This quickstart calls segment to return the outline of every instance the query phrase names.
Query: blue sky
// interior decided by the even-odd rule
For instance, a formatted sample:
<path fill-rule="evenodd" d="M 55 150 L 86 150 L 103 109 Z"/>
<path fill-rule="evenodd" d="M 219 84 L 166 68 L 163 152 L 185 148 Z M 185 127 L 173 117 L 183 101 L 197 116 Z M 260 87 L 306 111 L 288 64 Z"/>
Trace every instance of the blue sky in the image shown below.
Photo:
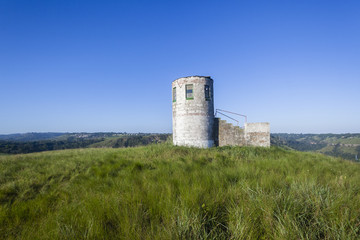
<path fill-rule="evenodd" d="M 0 134 L 24 132 L 95 132 L 99 131 L 134 132 L 171 132 L 171 82 L 180 77 L 195 75 L 211 76 L 214 80 L 215 107 L 246 114 L 249 122 L 270 121 L 272 132 L 307 133 L 333 133 L 360 132 L 360 1 L 301 0 L 283 1 L 100 1 L 53 0 L 33 1 L 0 0 Z"/>

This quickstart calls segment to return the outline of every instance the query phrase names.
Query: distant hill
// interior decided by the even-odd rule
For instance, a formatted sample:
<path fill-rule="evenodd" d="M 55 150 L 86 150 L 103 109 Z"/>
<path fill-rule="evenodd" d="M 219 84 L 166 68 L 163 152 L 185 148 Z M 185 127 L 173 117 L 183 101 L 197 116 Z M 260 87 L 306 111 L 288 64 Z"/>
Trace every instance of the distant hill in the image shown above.
<path fill-rule="evenodd" d="M 38 133 L 18 134 L 6 135 L 2 138 L 8 140 L 0 140 L 0 154 L 14 154 L 38 152 L 56 150 L 82 148 L 87 148 L 91 147 L 98 148 L 106 148 L 104 147 L 112 148 L 129 147 L 142 146 L 157 143 L 161 143 L 166 141 L 172 134 L 161 134 L 139 133 L 108 133 L 100 132 L 98 133 Z M 38 139 L 36 140 L 24 140 L 26 139 Z"/>
<path fill-rule="evenodd" d="M 147 133 L 131 133 L 121 132 L 117 133 L 113 132 L 99 132 L 93 133 L 81 132 L 69 133 L 51 132 L 41 133 L 35 132 L 31 132 L 33 133 L 24 133 L 8 134 L 4 134 L 0 135 L 0 140 L 11 141 L 20 141 L 25 142 L 30 141 L 53 140 L 58 140 L 81 139 L 88 139 L 101 138 L 114 137 L 126 135 L 147 135 Z"/>
<path fill-rule="evenodd" d="M 300 151 L 309 151 L 321 153 L 331 156 L 340 157 L 349 160 L 356 161 L 356 155 L 360 159 L 360 134 L 292 134 L 281 133 L 277 134 L 271 134 L 271 144 L 274 145 L 294 149 Z"/>
<path fill-rule="evenodd" d="M 54 139 L 67 134 L 68 133 L 56 133 L 52 132 L 44 133 L 39 133 L 33 132 L 35 133 L 25 133 L 11 134 L 3 135 L 5 134 L 0 135 L 0 140 L 9 141 L 20 141 L 24 142 L 28 141 L 32 141 L 47 140 Z"/>

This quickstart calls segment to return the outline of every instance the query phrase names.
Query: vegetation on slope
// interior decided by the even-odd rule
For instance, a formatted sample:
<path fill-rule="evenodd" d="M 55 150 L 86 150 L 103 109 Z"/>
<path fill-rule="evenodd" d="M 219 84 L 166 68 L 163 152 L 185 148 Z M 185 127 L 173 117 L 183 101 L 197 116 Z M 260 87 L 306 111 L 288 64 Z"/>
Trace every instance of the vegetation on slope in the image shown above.
<path fill-rule="evenodd" d="M 0 154 L 12 154 L 28 153 L 55 150 L 83 148 L 115 148 L 143 146 L 155 143 L 162 143 L 171 138 L 171 134 L 159 134 L 141 133 L 131 134 L 123 132 L 105 132 L 89 133 L 83 132 L 81 133 L 32 133 L 18 134 L 0 135 Z M 286 134 L 282 133 L 278 134 L 271 134 L 271 145 L 289 149 L 294 149 L 300 151 L 306 151 L 317 152 L 336 157 L 340 157 L 348 160 L 359 161 L 360 157 L 360 134 Z"/>
<path fill-rule="evenodd" d="M 33 132 L 31 133 L 26 133 L 20 134 L 22 133 L 14 134 L 0 134 L 0 140 L 9 141 L 31 141 L 48 140 L 60 137 L 61 136 L 66 135 L 66 133 L 59 133 L 53 132 L 39 133 Z"/>
<path fill-rule="evenodd" d="M 112 149 L 82 149 L 57 151 L 19 155 L 0 156 L 0 236 L 5 239 L 352 239 L 360 237 L 360 166 L 355 163 L 332 158 L 319 154 L 303 153 L 276 148 L 227 147 L 206 149 L 178 147 L 163 144 L 134 148 Z"/>
<path fill-rule="evenodd" d="M 23 141 L 5 140 L 0 140 L 0 153 L 11 154 L 29 153 L 45 151 L 81 148 L 94 147 L 102 148 L 107 147 L 119 148 L 122 147 L 128 147 L 143 146 L 155 143 L 161 143 L 166 141 L 170 134 L 143 134 L 141 133 L 137 134 L 115 133 L 76 133 L 72 134 L 65 134 L 50 140 Z M 39 136 L 46 137 L 45 133 Z M 31 134 L 23 134 L 27 136 Z M 50 133 L 49 136 L 53 136 Z"/>
<path fill-rule="evenodd" d="M 322 153 L 330 156 L 339 157 L 349 160 L 354 161 L 359 161 L 360 157 L 360 134 L 293 134 L 280 133 L 276 134 L 271 134 L 271 143 L 272 145 L 290 148 L 300 151 L 309 151 Z"/>

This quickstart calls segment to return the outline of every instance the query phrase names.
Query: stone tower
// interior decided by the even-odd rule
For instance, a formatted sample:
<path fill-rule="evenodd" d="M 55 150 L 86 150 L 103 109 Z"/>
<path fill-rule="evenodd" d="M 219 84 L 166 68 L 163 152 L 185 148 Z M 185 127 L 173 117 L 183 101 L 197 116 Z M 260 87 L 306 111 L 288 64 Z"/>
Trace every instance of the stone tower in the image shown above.
<path fill-rule="evenodd" d="M 213 81 L 210 77 L 204 76 L 191 76 L 189 77 L 179 78 L 172 82 L 172 92 L 173 132 L 173 141 L 174 145 L 191 146 L 205 148 L 214 146 L 213 126 L 214 124 L 214 108 L 213 85 Z"/>

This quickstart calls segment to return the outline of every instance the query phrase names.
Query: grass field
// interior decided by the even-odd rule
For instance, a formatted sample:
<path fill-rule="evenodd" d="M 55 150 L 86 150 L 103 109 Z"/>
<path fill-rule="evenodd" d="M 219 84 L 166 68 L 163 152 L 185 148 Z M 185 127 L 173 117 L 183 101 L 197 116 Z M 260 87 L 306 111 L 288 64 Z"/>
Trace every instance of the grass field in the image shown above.
<path fill-rule="evenodd" d="M 83 149 L 56 151 L 22 155 L 0 156 L 0 239 L 7 239 L 353 239 L 360 238 L 360 165 L 349 161 L 345 161 L 318 154 L 289 151 L 278 148 L 227 147 L 207 149 L 184 148 L 161 144 L 144 147 L 120 149 Z"/>

